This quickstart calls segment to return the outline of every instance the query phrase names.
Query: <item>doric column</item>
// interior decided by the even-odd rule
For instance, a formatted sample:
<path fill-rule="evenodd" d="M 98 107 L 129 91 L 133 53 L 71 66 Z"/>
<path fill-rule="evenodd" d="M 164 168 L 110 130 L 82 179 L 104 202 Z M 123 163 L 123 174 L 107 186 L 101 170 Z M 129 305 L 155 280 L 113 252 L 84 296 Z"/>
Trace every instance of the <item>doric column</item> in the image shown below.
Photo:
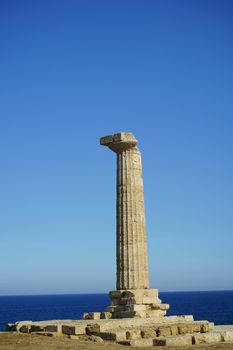
<path fill-rule="evenodd" d="M 120 133 L 101 138 L 100 143 L 108 147 L 117 154 L 117 290 L 140 289 L 149 289 L 148 264 L 144 204 L 144 196 L 142 174 L 141 154 L 137 147 L 137 141 L 132 133 Z"/>

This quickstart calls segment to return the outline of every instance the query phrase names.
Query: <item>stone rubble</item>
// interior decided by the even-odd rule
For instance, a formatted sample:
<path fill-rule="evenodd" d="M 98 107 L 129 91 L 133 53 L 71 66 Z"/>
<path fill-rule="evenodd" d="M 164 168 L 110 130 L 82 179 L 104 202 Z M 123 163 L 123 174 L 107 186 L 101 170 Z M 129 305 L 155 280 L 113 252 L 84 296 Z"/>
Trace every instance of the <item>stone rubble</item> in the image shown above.
<path fill-rule="evenodd" d="M 6 325 L 6 331 L 11 331 L 34 334 L 36 335 L 53 336 L 59 337 L 64 336 L 77 340 L 82 336 L 88 337 L 87 339 L 97 342 L 110 341 L 134 347 L 139 346 L 141 347 L 172 346 L 176 347 L 181 346 L 187 346 L 199 344 L 216 344 L 222 342 L 233 342 L 233 326 L 215 326 L 211 323 L 207 321 L 193 321 L 190 316 L 181 316 L 176 318 L 173 316 L 167 316 L 162 324 L 160 319 L 154 320 L 150 323 L 148 319 L 139 318 L 116 320 L 69 320 L 42 321 L 36 322 L 28 321 L 18 322 Z"/>

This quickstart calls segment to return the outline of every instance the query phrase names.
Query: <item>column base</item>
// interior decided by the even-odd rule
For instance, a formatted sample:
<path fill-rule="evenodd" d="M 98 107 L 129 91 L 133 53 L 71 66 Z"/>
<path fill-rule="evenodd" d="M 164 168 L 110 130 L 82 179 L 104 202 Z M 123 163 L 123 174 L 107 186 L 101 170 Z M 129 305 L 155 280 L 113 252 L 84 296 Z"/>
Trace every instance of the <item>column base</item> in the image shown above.
<path fill-rule="evenodd" d="M 110 291 L 109 294 L 111 300 L 111 304 L 107 307 L 106 312 L 96 313 L 88 313 L 84 314 L 84 319 L 95 319 L 100 318 L 107 319 L 111 318 L 115 319 L 124 318 L 160 318 L 165 316 L 166 312 L 169 308 L 169 304 L 162 304 L 162 303 L 158 296 L 158 289 L 130 289 L 128 290 L 124 290 Z"/>

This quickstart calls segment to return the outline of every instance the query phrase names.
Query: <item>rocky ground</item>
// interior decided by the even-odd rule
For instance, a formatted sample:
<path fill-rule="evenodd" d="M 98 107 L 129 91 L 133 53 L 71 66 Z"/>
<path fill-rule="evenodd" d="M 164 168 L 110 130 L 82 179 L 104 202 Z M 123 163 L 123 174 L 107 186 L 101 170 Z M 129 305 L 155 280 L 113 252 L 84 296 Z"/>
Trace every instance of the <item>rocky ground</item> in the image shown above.
<path fill-rule="evenodd" d="M 92 340 L 87 336 L 75 337 L 75 339 L 71 339 L 67 337 L 61 336 L 55 337 L 45 336 L 34 334 L 12 333 L 6 333 L 2 332 L 0 335 L 0 350 L 120 350 L 129 349 L 129 347 L 111 343 L 113 342 L 96 342 Z M 229 350 L 233 350 L 233 343 L 221 343 L 214 345 L 198 345 L 186 347 L 179 347 L 180 350 L 222 350 L 220 349 Z M 177 350 L 177 348 L 170 347 L 166 349 L 172 350 Z M 167 347 L 156 347 L 156 349 L 161 350 Z M 134 348 L 135 350 L 138 349 L 146 349 L 144 348 Z"/>

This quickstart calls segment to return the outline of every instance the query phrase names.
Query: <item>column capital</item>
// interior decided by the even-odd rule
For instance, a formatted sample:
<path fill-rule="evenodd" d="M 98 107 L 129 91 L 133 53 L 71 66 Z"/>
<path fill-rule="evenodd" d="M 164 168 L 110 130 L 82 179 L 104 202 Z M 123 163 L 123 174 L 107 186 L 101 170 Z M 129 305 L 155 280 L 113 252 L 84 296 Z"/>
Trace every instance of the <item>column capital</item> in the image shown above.
<path fill-rule="evenodd" d="M 128 132 L 123 132 L 115 134 L 106 136 L 100 138 L 100 145 L 106 146 L 110 148 L 113 151 L 117 153 L 120 153 L 130 148 L 132 148 L 136 146 L 138 141 L 136 139 L 132 133 Z"/>

